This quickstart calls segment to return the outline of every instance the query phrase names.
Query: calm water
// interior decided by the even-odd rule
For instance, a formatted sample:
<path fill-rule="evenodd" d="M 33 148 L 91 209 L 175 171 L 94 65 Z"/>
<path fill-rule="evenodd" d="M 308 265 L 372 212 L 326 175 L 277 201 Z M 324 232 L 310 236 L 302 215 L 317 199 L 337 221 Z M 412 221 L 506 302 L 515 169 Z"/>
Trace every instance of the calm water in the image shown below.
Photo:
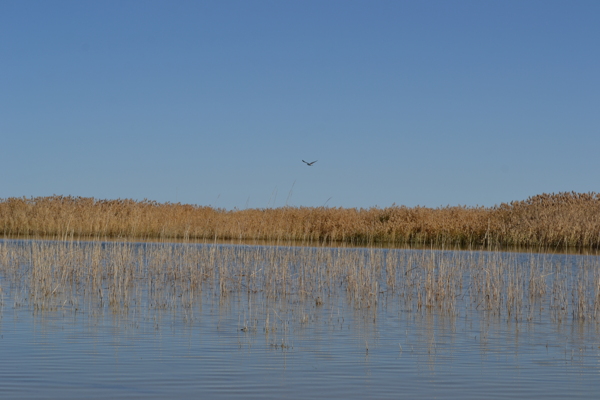
<path fill-rule="evenodd" d="M 541 310 L 517 321 L 502 316 L 458 309 L 453 314 L 432 308 L 412 309 L 387 292 L 380 294 L 377 306 L 356 308 L 343 296 L 324 297 L 323 304 L 266 298 L 259 293 L 234 293 L 224 296 L 209 288 L 204 289 L 193 307 L 170 307 L 154 308 L 140 302 L 125 309 L 116 309 L 107 305 L 88 305 L 82 298 L 76 307 L 66 305 L 45 310 L 35 309 L 11 278 L 4 274 L 0 281 L 2 296 L 0 325 L 0 397 L 13 399 L 60 398 L 124 398 L 271 398 L 275 399 L 328 398 L 455 398 L 459 399 L 504 398 L 597 398 L 600 394 L 600 330 L 596 320 L 551 319 Z M 523 262 L 536 255 L 524 255 Z"/>

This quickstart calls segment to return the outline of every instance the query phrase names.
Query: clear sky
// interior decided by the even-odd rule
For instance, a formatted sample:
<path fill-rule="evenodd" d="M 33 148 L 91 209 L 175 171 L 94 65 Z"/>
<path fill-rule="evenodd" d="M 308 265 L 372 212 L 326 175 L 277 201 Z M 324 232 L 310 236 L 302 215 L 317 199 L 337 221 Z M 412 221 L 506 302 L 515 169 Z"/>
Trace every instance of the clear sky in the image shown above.
<path fill-rule="evenodd" d="M 230 209 L 302 206 L 360 207 L 474 205 L 490 206 L 543 193 L 600 191 L 600 1 L 591 1 L 191 1 L 22 1 L 0 0 L 0 197 L 68 195 L 107 199 L 126 198 L 188 203 Z M 319 161 L 309 168 L 300 160 Z"/>

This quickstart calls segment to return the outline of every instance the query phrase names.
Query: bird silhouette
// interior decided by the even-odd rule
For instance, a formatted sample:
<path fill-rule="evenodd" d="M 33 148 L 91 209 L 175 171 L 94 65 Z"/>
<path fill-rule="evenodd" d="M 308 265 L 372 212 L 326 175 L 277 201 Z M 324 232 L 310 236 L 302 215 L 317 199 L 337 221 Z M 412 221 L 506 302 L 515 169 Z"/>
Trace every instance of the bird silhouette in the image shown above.
<path fill-rule="evenodd" d="M 314 162 L 306 162 L 305 160 L 301 160 L 309 166 L 311 166 L 319 160 L 312 161 Z"/>

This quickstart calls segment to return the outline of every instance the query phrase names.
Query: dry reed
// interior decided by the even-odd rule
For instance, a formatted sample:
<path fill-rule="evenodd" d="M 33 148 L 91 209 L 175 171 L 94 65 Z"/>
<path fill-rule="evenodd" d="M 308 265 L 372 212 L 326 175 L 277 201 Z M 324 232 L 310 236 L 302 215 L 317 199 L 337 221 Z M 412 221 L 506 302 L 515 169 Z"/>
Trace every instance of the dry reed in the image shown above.
<path fill-rule="evenodd" d="M 97 242 L 51 241 L 5 241 L 0 241 L 0 281 L 3 291 L 16 301 L 37 310 L 62 309 L 108 309 L 119 311 L 141 308 L 181 310 L 191 314 L 204 293 L 221 300 L 241 296 L 258 296 L 264 300 L 265 330 L 284 329 L 286 321 L 267 304 L 278 303 L 280 309 L 293 304 L 320 307 L 343 301 L 356 310 L 375 310 L 382 301 L 400 302 L 406 311 L 418 313 L 434 312 L 449 315 L 473 312 L 519 321 L 530 320 L 541 313 L 558 322 L 568 318 L 597 321 L 600 316 L 600 266 L 598 257 L 475 251 L 412 250 L 306 247 Z M 250 311 L 241 322 L 244 329 L 257 329 L 257 320 Z M 294 313 L 301 322 L 311 320 L 304 307 Z"/>
<path fill-rule="evenodd" d="M 108 238 L 232 240 L 285 240 L 311 242 L 342 242 L 359 245 L 381 242 L 400 244 L 452 246 L 525 246 L 599 248 L 600 244 L 600 195 L 595 193 L 572 193 L 545 194 L 488 208 L 463 206 L 435 208 L 394 206 L 385 208 L 354 209 L 334 208 L 288 207 L 269 209 L 225 210 L 199 206 L 148 201 L 118 200 L 98 200 L 91 198 L 57 196 L 30 198 L 10 198 L 0 200 L 0 232 L 6 237 L 40 237 L 89 239 Z"/>

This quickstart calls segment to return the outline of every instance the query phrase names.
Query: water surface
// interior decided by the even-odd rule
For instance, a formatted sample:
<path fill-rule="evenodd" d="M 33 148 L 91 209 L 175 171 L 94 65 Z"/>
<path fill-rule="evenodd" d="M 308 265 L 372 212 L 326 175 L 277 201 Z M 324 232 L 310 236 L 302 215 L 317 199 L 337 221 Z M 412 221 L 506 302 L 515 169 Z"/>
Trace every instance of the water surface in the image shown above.
<path fill-rule="evenodd" d="M 0 397 L 14 399 L 83 398 L 148 399 L 181 398 L 357 398 L 454 398 L 459 399 L 596 398 L 600 390 L 600 333 L 595 318 L 573 318 L 573 313 L 558 318 L 548 310 L 552 299 L 541 298 L 537 309 L 526 300 L 518 318 L 508 317 L 504 311 L 483 310 L 475 304 L 458 301 L 451 310 L 440 307 L 416 307 L 380 282 L 376 302 L 359 304 L 345 291 L 322 291 L 319 301 L 294 294 L 270 296 L 269 292 L 230 291 L 223 294 L 214 282 L 204 282 L 192 305 L 177 302 L 178 291 L 166 306 L 152 306 L 147 283 L 136 289 L 141 294 L 124 308 L 95 300 L 82 288 L 35 306 L 26 278 L 33 268 L 21 259 L 24 281 L 4 270 L 0 282 L 3 303 L 0 315 Z M 544 262 L 576 267 L 583 257 L 586 263 L 595 262 L 595 257 L 554 255 Z M 524 268 L 540 255 L 521 254 L 519 261 Z"/>

